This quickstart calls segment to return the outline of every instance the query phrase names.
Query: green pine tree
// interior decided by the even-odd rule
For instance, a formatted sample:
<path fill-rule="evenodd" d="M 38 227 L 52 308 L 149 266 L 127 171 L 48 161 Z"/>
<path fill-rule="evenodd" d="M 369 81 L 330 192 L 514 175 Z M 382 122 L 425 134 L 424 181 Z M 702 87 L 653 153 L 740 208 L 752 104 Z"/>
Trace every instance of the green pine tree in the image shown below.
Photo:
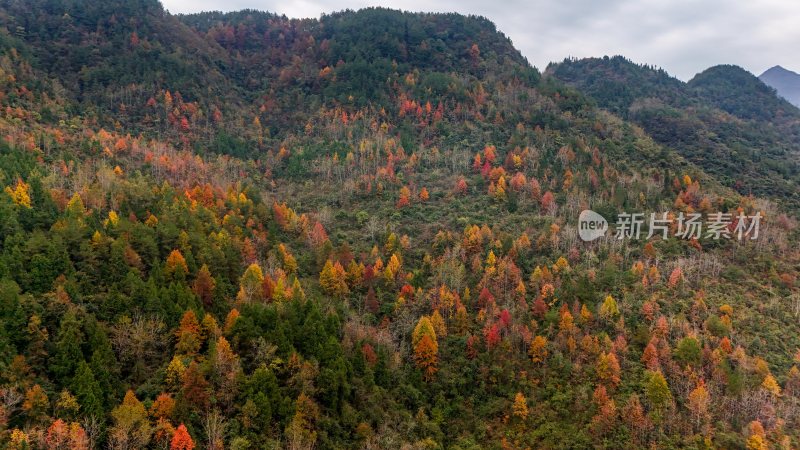
<path fill-rule="evenodd" d="M 85 361 L 81 361 L 78 365 L 71 384 L 71 389 L 74 393 L 80 405 L 80 410 L 83 415 L 94 415 L 98 417 L 102 416 L 103 412 L 103 391 L 100 385 L 97 381 L 91 368 Z"/>
<path fill-rule="evenodd" d="M 78 363 L 84 359 L 81 348 L 84 341 L 84 337 L 80 324 L 74 311 L 71 310 L 66 313 L 62 319 L 55 345 L 55 350 L 50 365 L 53 375 L 64 384 L 74 373 Z"/>

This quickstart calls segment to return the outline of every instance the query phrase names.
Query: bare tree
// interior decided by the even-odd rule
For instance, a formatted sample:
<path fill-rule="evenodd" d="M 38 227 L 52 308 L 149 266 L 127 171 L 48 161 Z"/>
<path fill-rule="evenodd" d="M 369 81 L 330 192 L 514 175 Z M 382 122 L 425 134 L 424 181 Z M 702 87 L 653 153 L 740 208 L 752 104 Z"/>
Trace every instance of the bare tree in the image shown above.
<path fill-rule="evenodd" d="M 0 428 L 3 428 L 14 413 L 18 407 L 23 398 L 23 393 L 11 387 L 2 387 L 0 390 Z"/>
<path fill-rule="evenodd" d="M 87 442 L 89 449 L 95 449 L 96 447 L 97 441 L 101 431 L 102 423 L 98 417 L 94 415 L 89 416 L 85 417 L 81 420 L 81 425 L 84 430 L 86 434 Z"/>
<path fill-rule="evenodd" d="M 161 352 L 167 341 L 164 337 L 165 323 L 158 317 L 145 317 L 141 315 L 134 315 L 132 319 L 124 316 L 112 330 L 112 343 L 118 354 L 120 360 L 136 379 L 141 379 L 148 371 L 154 367 Z"/>
<path fill-rule="evenodd" d="M 203 423 L 203 427 L 206 434 L 207 450 L 224 450 L 224 435 L 226 424 L 225 420 L 218 410 L 214 409 L 206 414 Z"/>

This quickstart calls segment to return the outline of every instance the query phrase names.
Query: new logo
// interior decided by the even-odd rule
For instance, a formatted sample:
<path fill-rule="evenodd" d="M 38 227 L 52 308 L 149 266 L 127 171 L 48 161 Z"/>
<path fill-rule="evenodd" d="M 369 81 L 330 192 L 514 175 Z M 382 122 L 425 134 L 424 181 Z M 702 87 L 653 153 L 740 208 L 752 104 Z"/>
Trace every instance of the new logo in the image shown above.
<path fill-rule="evenodd" d="M 608 230 L 608 222 L 603 216 L 591 210 L 583 210 L 579 216 L 578 225 L 579 237 L 584 241 L 589 242 L 604 236 Z"/>

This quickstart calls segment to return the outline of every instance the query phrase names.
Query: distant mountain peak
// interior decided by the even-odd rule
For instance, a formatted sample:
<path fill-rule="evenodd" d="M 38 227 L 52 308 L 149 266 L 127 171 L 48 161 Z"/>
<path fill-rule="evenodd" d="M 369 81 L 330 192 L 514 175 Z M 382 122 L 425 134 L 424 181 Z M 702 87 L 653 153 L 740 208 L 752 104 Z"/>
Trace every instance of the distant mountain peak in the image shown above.
<path fill-rule="evenodd" d="M 779 95 L 794 105 L 800 108 L 800 74 L 791 70 L 789 70 L 779 65 L 776 65 L 767 70 L 758 77 L 761 81 L 775 89 Z"/>
<path fill-rule="evenodd" d="M 763 76 L 770 73 L 777 73 L 786 72 L 791 74 L 800 75 L 800 74 L 791 70 L 787 69 L 780 65 L 776 65 L 766 70 L 761 76 Z"/>

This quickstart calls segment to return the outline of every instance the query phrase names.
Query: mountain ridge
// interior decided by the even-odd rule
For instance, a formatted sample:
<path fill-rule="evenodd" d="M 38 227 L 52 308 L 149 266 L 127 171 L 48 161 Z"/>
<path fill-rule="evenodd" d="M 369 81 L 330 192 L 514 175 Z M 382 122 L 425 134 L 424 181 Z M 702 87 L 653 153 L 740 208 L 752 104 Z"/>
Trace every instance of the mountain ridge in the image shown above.
<path fill-rule="evenodd" d="M 780 65 L 776 65 L 762 73 L 759 77 L 764 83 L 772 87 L 783 97 L 796 106 L 800 108 L 800 74 L 784 68 Z"/>
<path fill-rule="evenodd" d="M 85 0 L 0 1 L 0 447 L 14 449 L 326 449 L 697 448 L 790 447 L 800 442 L 800 374 L 796 354 L 800 348 L 798 227 L 785 193 L 794 188 L 789 152 L 760 150 L 787 145 L 793 114 L 735 69 L 711 70 L 692 87 L 622 60 L 557 72 L 570 82 L 536 71 L 490 21 L 454 14 L 413 14 L 374 8 L 296 20 L 258 11 L 172 16 L 153 0 L 96 2 Z M 581 241 L 579 216 L 592 209 L 615 228 L 592 242 Z M 718 240 L 706 227 L 716 211 L 731 218 Z M 705 233 L 679 235 L 685 217 L 701 217 Z M 730 85 L 739 85 L 753 107 L 722 95 Z M 663 213 L 669 228 L 647 238 L 651 220 Z M 645 221 L 627 237 L 623 225 L 631 212 Z"/>
<path fill-rule="evenodd" d="M 700 73 L 687 82 L 682 82 L 663 71 L 635 64 L 621 56 L 565 61 L 548 67 L 545 73 L 581 90 L 605 108 L 644 127 L 658 142 L 675 150 L 720 178 L 723 183 L 744 193 L 753 192 L 763 195 L 769 194 L 788 202 L 796 210 L 800 204 L 797 193 L 800 180 L 800 110 L 775 94 L 774 90 L 740 67 L 728 65 L 714 66 Z"/>

